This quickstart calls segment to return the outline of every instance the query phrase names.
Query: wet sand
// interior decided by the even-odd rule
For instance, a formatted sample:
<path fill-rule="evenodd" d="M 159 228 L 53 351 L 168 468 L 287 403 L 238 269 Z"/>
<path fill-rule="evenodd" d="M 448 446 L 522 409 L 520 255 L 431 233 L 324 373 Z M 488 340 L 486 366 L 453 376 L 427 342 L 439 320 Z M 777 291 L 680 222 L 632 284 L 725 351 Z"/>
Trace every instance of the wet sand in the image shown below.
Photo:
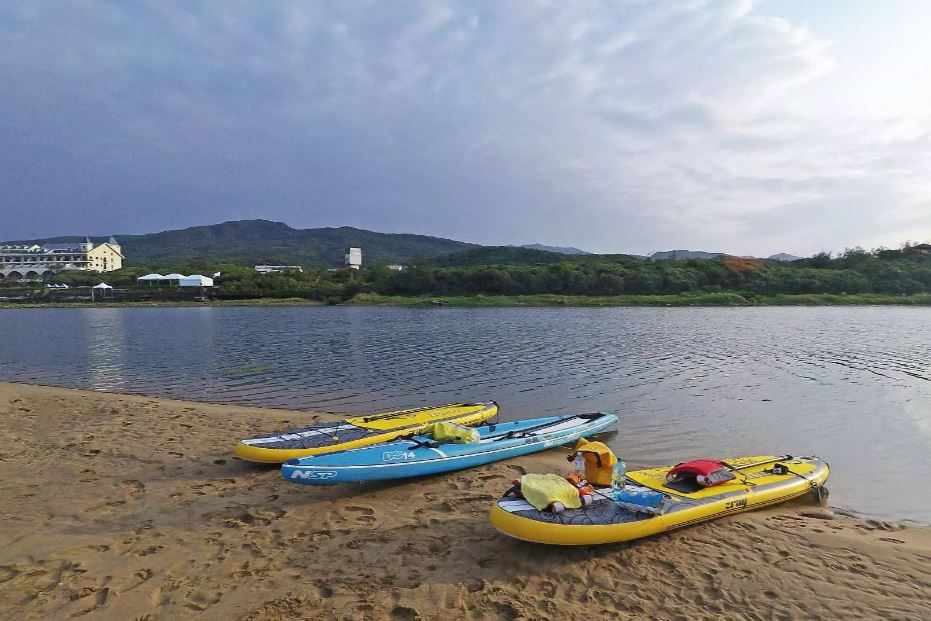
<path fill-rule="evenodd" d="M 486 520 L 490 504 L 520 472 L 564 470 L 563 449 L 453 474 L 402 483 L 317 489 L 285 483 L 274 468 L 254 466 L 230 457 L 235 438 L 316 420 L 310 413 L 205 404 L 0 383 L 0 611 L 5 619 L 164 619 L 602 619 L 931 619 L 931 529 L 838 516 L 828 519 L 813 507 L 802 503 L 736 516 L 635 543 L 584 549 L 551 548 L 517 542 L 496 533 Z"/>

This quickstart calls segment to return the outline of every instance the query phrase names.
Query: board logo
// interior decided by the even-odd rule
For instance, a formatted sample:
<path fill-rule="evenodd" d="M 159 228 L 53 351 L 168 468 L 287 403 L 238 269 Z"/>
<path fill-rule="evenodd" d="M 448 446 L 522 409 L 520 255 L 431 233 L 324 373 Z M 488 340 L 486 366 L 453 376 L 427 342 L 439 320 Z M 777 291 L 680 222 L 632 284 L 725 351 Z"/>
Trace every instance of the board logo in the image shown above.
<path fill-rule="evenodd" d="M 747 504 L 747 498 L 728 501 L 725 505 L 725 510 L 731 510 L 742 509 L 746 508 Z"/>
<path fill-rule="evenodd" d="M 335 478 L 337 475 L 337 471 L 320 471 L 298 470 L 293 470 L 290 479 L 313 480 L 323 480 Z"/>
<path fill-rule="evenodd" d="M 387 451 L 383 452 L 383 461 L 402 461 L 416 458 L 416 454 L 411 451 L 402 450 L 398 451 Z"/>

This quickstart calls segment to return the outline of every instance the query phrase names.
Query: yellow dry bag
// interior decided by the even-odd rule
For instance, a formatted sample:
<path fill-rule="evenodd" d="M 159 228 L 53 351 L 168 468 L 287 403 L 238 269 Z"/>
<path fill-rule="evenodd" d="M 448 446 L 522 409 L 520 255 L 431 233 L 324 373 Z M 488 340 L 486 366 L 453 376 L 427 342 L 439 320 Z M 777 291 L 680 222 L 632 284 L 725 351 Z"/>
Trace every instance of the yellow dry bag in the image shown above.
<path fill-rule="evenodd" d="M 447 422 L 434 423 L 430 432 L 431 437 L 437 442 L 442 443 L 447 443 L 462 444 L 479 442 L 481 436 L 478 430 L 453 423 Z"/>

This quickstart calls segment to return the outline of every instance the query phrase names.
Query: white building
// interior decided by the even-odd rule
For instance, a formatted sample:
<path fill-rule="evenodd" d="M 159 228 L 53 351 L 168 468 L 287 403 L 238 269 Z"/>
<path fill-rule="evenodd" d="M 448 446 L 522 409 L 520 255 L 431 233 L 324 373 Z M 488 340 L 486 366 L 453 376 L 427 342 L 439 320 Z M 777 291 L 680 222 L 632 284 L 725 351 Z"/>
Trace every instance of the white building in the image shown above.
<path fill-rule="evenodd" d="M 254 268 L 257 273 L 265 274 L 270 273 L 278 273 L 294 271 L 295 272 L 303 272 L 303 269 L 301 265 L 255 265 Z"/>
<path fill-rule="evenodd" d="M 124 257 L 120 244 L 112 237 L 107 242 L 94 245 L 88 238 L 82 243 L 35 245 L 0 245 L 0 279 L 21 280 L 19 279 L 34 280 L 51 276 L 60 271 L 71 270 L 106 272 L 121 269 Z"/>
<path fill-rule="evenodd" d="M 351 247 L 347 249 L 345 256 L 345 265 L 349 268 L 359 270 L 362 265 L 362 249 L 357 247 Z"/>
<path fill-rule="evenodd" d="M 201 275 L 190 275 L 182 278 L 179 282 L 179 287 L 210 287 L 214 286 L 214 282 L 212 278 Z"/>
<path fill-rule="evenodd" d="M 157 286 L 196 287 L 214 287 L 214 282 L 213 278 L 197 274 L 188 276 L 176 273 L 165 275 L 154 273 L 142 276 L 137 279 L 137 283 L 142 285 Z"/>

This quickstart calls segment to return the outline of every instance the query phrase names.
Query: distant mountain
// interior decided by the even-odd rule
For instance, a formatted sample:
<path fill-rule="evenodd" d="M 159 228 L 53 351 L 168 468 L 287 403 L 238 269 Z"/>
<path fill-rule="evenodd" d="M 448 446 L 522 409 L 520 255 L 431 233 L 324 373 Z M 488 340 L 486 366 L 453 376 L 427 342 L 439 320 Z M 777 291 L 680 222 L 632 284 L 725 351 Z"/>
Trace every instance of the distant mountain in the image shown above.
<path fill-rule="evenodd" d="M 665 260 L 674 260 L 678 261 L 693 260 L 716 260 L 729 255 L 725 253 L 683 250 L 671 250 L 652 253 L 649 258 L 654 261 Z M 799 260 L 803 257 L 797 257 L 797 256 L 785 253 L 779 253 L 766 257 L 767 260 L 789 262 Z M 744 256 L 743 259 L 756 259 L 759 257 L 749 256 Z"/>
<path fill-rule="evenodd" d="M 654 261 L 667 260 L 685 261 L 686 260 L 709 260 L 718 259 L 725 255 L 724 253 L 684 250 L 672 250 L 652 253 L 649 258 Z"/>
<path fill-rule="evenodd" d="M 593 253 L 573 247 L 552 246 L 534 243 L 536 244 L 526 244 L 520 247 L 536 250 L 568 255 L 589 255 Z"/>
<path fill-rule="evenodd" d="M 767 260 L 786 262 L 801 260 L 803 258 L 791 254 L 785 253 L 779 253 L 767 257 Z"/>
<path fill-rule="evenodd" d="M 471 248 L 451 254 L 435 257 L 432 261 L 435 265 L 456 267 L 482 265 L 505 265 L 558 263 L 578 257 L 576 255 L 568 256 L 563 254 L 519 246 L 489 246 Z"/>
<path fill-rule="evenodd" d="M 369 265 L 380 262 L 403 263 L 417 257 L 429 258 L 480 247 L 474 244 L 436 237 L 408 234 L 386 234 L 349 227 L 305 229 L 295 229 L 283 223 L 264 220 L 243 220 L 142 235 L 116 235 L 130 265 L 147 264 L 154 267 L 206 259 L 212 263 L 227 262 L 247 265 L 263 264 L 342 265 L 345 249 L 350 246 L 362 247 L 364 264 Z M 83 235 L 24 241 L 39 243 L 69 243 L 84 240 Z M 91 238 L 95 241 L 106 241 L 106 238 Z"/>

